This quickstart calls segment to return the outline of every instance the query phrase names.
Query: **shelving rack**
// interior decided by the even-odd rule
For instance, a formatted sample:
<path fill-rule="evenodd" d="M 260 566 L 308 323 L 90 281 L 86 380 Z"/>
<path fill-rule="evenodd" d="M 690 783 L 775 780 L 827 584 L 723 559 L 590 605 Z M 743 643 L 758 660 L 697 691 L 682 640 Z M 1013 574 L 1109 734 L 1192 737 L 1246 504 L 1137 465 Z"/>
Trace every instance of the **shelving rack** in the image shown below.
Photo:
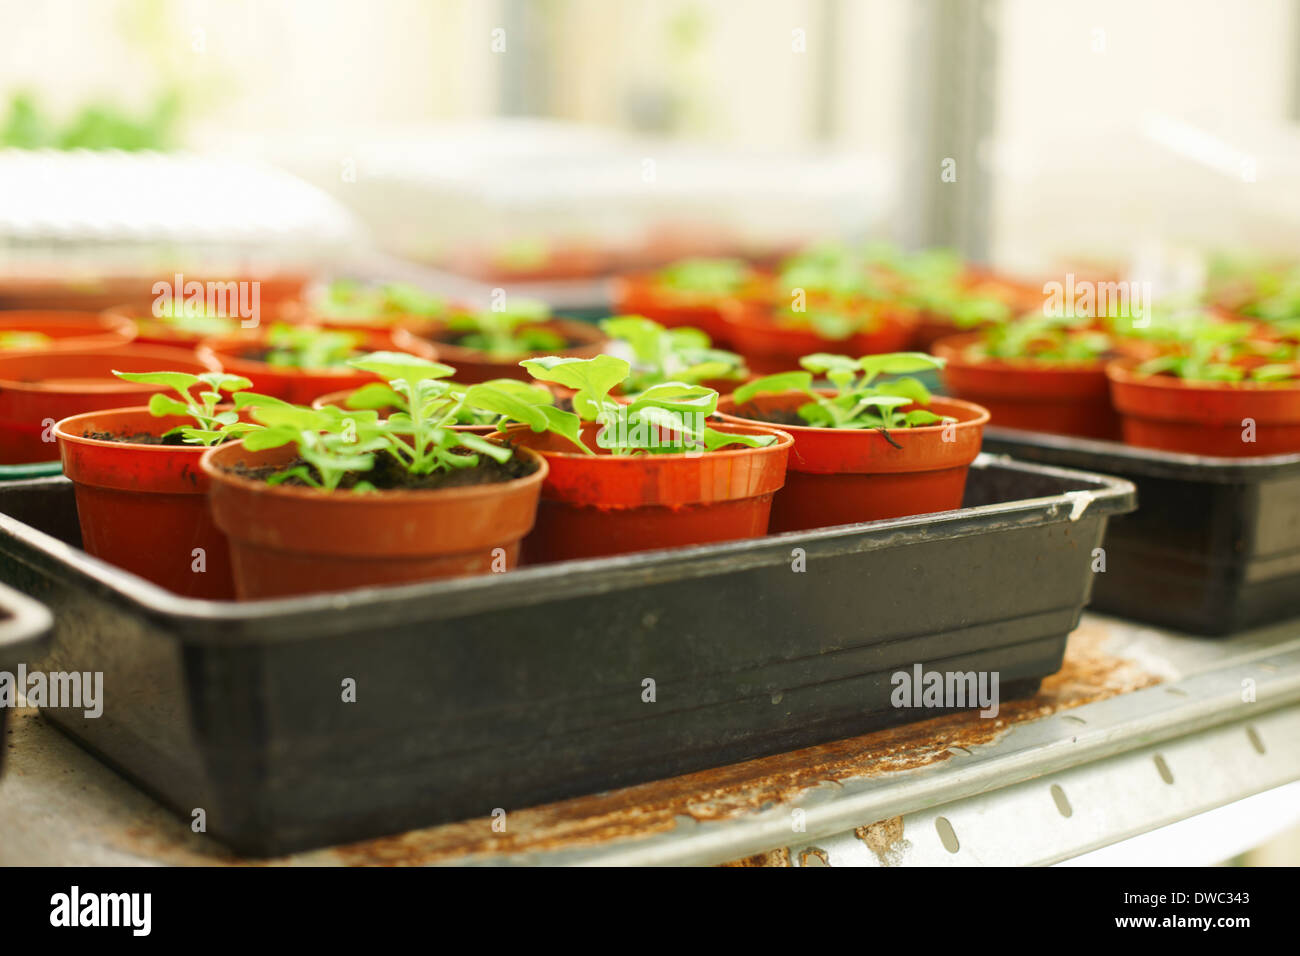
<path fill-rule="evenodd" d="M 1072 638 L 1064 669 L 1030 702 L 1004 702 L 998 719 L 956 715 L 749 763 L 507 814 L 505 832 L 493 831 L 491 816 L 348 846 L 303 853 L 274 862 L 286 864 L 651 864 L 900 865 L 1047 864 L 1059 862 L 1300 779 L 1300 620 L 1225 639 L 1194 638 L 1087 613 Z M 0 789 L 0 863 L 47 864 L 240 863 L 25 709 L 8 741 L 12 763 Z"/>

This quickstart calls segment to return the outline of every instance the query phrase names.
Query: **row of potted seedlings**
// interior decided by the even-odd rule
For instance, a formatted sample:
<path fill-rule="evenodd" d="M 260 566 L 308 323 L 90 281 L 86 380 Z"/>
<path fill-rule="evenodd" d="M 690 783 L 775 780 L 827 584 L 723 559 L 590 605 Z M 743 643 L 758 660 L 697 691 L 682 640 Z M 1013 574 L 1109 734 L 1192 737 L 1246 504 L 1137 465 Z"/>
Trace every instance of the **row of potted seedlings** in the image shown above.
<path fill-rule="evenodd" d="M 638 315 L 606 319 L 600 334 L 614 337 L 607 352 L 592 357 L 549 355 L 519 360 L 516 377 L 465 383 L 452 366 L 419 354 L 386 350 L 350 356 L 347 368 L 370 379 L 305 404 L 271 394 L 275 373 L 193 369 L 115 369 L 124 386 L 152 390 L 145 406 L 88 412 L 66 418 L 55 429 L 65 473 L 73 481 L 86 550 L 181 594 L 213 598 L 258 598 L 507 570 L 520 563 L 562 560 L 754 537 L 763 534 L 960 507 L 966 469 L 977 453 L 987 412 L 967 402 L 933 398 L 917 378 L 879 378 L 939 368 L 943 361 L 917 352 L 866 356 L 809 355 L 799 371 L 754 380 L 738 355 L 715 348 L 698 329 L 667 329 Z M 742 381 L 741 391 L 723 398 L 712 384 L 728 389 Z M 831 388 L 812 388 L 821 374 Z"/>

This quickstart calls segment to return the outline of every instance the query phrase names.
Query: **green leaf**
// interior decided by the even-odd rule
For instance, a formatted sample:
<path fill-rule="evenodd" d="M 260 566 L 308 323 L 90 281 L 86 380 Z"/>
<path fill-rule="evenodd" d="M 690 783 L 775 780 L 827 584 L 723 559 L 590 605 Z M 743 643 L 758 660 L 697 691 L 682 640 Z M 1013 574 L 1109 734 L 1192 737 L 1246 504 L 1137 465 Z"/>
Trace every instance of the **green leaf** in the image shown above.
<path fill-rule="evenodd" d="M 809 371 L 790 371 L 767 376 L 741 386 L 733 392 L 733 400 L 736 406 L 742 405 L 758 394 L 781 393 L 792 391 L 810 392 L 813 376 Z"/>
<path fill-rule="evenodd" d="M 479 452 L 488 456 L 500 463 L 510 460 L 513 454 L 511 449 L 504 447 L 481 436 L 470 433 L 459 433 L 458 440 L 460 445 L 471 450 Z"/>
<path fill-rule="evenodd" d="M 881 374 L 901 374 L 943 368 L 946 360 L 920 352 L 899 352 L 864 356 L 859 361 L 859 366 L 871 377 Z"/>
<path fill-rule="evenodd" d="M 706 387 L 675 382 L 670 382 L 653 386 L 640 394 L 629 403 L 632 410 L 638 410 L 653 407 L 710 415 L 716 408 L 719 395 L 715 390 Z"/>
<path fill-rule="evenodd" d="M 344 407 L 353 410 L 382 410 L 392 408 L 405 408 L 406 399 L 385 382 L 372 382 L 360 387 L 347 396 L 344 402 Z"/>
<path fill-rule="evenodd" d="M 139 384 L 161 386 L 171 388 L 181 393 L 185 393 L 188 389 L 200 383 L 200 378 L 188 373 L 165 371 L 137 373 L 123 372 L 114 370 L 113 374 L 123 380 Z"/>
<path fill-rule="evenodd" d="M 450 366 L 406 353 L 389 351 L 382 351 L 367 354 L 347 361 L 347 365 L 376 374 L 386 381 L 405 381 L 413 383 L 428 379 L 439 379 L 449 377 L 455 373 L 455 369 Z"/>
<path fill-rule="evenodd" d="M 465 404 L 475 409 L 506 417 L 511 421 L 527 424 L 535 433 L 547 430 L 550 420 L 543 409 L 551 406 L 531 403 L 521 399 L 518 395 L 484 383 L 471 386 L 465 393 Z"/>
<path fill-rule="evenodd" d="M 779 439 L 774 435 L 745 435 L 722 432 L 711 428 L 705 428 L 703 434 L 706 450 L 713 451 L 730 445 L 737 444 L 749 447 L 764 447 L 776 443 Z"/>
<path fill-rule="evenodd" d="M 163 392 L 151 394 L 148 406 L 150 413 L 157 417 L 162 417 L 175 415 L 190 416 L 190 410 L 189 406 L 168 396 Z"/>
<path fill-rule="evenodd" d="M 552 382 L 577 390 L 573 400 L 574 409 L 584 420 L 595 420 L 609 392 L 627 377 L 632 367 L 627 361 L 609 355 L 600 355 L 590 359 L 550 356 L 524 360 L 518 363 L 537 379 Z"/>

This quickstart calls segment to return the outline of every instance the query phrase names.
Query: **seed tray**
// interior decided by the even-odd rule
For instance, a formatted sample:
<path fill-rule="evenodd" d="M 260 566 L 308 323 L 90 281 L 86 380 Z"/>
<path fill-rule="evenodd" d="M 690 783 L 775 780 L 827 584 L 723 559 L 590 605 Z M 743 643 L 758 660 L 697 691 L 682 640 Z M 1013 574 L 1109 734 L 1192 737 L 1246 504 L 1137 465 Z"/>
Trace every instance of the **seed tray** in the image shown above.
<path fill-rule="evenodd" d="M 243 854 L 269 855 L 381 835 L 717 766 L 839 738 L 936 712 L 891 707 L 891 674 L 923 663 L 926 671 L 998 671 L 1002 700 L 1030 693 L 1056 669 L 1092 587 L 1090 559 L 1110 516 L 1135 507 L 1134 488 L 1122 480 L 981 456 L 972 468 L 962 510 L 725 543 L 523 568 L 502 575 L 257 602 L 212 602 L 181 598 L 81 552 L 72 487 L 63 477 L 0 485 L 0 577 L 50 605 L 57 625 L 45 668 L 103 671 L 103 715 L 47 707 L 46 718 L 186 818 L 202 807 L 208 832 Z M 355 702 L 342 702 L 344 681 L 355 681 Z"/>
<path fill-rule="evenodd" d="M 997 428 L 986 429 L 984 449 L 1013 455 L 1016 459 L 1115 475 L 1137 485 L 1140 508 L 1109 523 L 1104 543 L 1106 572 L 1098 575 L 1093 594 L 1093 609 L 1192 633 L 1218 636 L 1300 615 L 1300 455 L 1223 458 L 1172 453 L 1111 442 Z"/>
<path fill-rule="evenodd" d="M 15 680 L 17 664 L 31 662 L 45 652 L 53 622 L 50 612 L 42 605 L 4 585 L 0 585 L 0 672 L 5 672 Z M 8 745 L 6 733 L 11 708 L 0 700 L 0 774 L 2 774 Z"/>

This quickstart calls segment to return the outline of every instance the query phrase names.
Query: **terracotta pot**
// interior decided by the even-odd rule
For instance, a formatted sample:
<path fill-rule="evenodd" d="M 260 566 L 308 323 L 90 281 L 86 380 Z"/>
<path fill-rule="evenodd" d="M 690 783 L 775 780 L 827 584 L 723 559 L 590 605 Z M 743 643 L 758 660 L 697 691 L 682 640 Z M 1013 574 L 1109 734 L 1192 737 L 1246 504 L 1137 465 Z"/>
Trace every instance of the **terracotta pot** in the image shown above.
<path fill-rule="evenodd" d="M 0 312 L 0 341 L 8 333 L 37 333 L 51 340 L 28 348 L 7 346 L 0 342 L 0 351 L 90 351 L 127 345 L 137 337 L 137 327 L 125 318 L 90 312 L 80 312 L 27 310 Z"/>
<path fill-rule="evenodd" d="M 195 374 L 217 370 L 218 366 L 181 350 L 132 344 L 93 352 L 69 351 L 0 354 L 0 464 L 20 464 L 57 460 L 59 456 L 53 425 L 59 420 L 88 411 L 146 404 L 152 394 L 165 389 L 126 382 L 113 376 L 113 370 L 132 372 L 181 371 Z"/>
<path fill-rule="evenodd" d="M 947 363 L 941 374 L 947 394 L 980 404 L 989 410 L 993 426 L 1111 440 L 1120 438 L 1119 417 L 1112 406 L 1105 372 L 1106 360 L 1083 363 L 1054 362 L 1029 359 L 969 359 L 967 349 L 981 341 L 983 333 L 975 332 L 941 339 L 932 345 L 932 353 Z"/>
<path fill-rule="evenodd" d="M 759 376 L 798 369 L 800 357 L 817 352 L 827 352 L 855 357 L 897 351 L 905 347 L 910 339 L 914 321 L 910 314 L 886 308 L 876 314 L 869 327 L 843 339 L 827 339 L 810 328 L 783 326 L 775 320 L 772 305 L 753 301 L 727 300 L 721 307 L 732 348 L 744 357 L 751 372 Z"/>
<path fill-rule="evenodd" d="M 840 429 L 782 424 L 778 426 L 795 437 L 785 486 L 778 494 L 772 510 L 770 532 L 777 533 L 960 509 L 969 465 L 980 451 L 983 427 L 990 420 L 988 411 L 976 404 L 952 399 L 934 398 L 928 408 L 938 414 L 959 419 L 950 431 L 943 425 L 891 430 L 890 434 L 898 448 L 876 430 Z M 731 396 L 719 399 L 718 414 L 722 421 L 765 425 L 763 414 L 791 415 L 810 399 L 802 392 L 791 392 L 756 396 L 738 410 Z"/>
<path fill-rule="evenodd" d="M 542 492 L 536 527 L 525 543 L 525 558 L 529 563 L 594 557 L 762 536 L 767 532 L 772 496 L 783 485 L 791 436 L 769 426 L 730 425 L 718 430 L 747 434 L 777 434 L 781 440 L 765 448 L 740 448 L 697 454 L 667 454 L 616 456 L 601 452 L 593 457 L 576 451 L 567 440 L 550 433 L 534 433 L 525 426 L 511 426 L 504 434 L 515 444 L 537 450 L 550 464 L 550 474 Z M 594 449 L 598 426 L 590 422 L 584 429 L 583 440 Z"/>
<path fill-rule="evenodd" d="M 176 426 L 193 423 L 186 417 L 154 417 L 145 406 L 91 412 L 64 419 L 55 428 L 64 474 L 73 482 L 84 551 L 186 597 L 223 600 L 234 598 L 228 544 L 211 520 L 207 503 L 208 479 L 199 465 L 205 447 L 137 443 L 90 438 L 89 434 L 133 435 L 144 433 L 160 436 Z"/>
<path fill-rule="evenodd" d="M 211 482 L 209 501 L 215 525 L 229 538 L 237 597 L 251 599 L 389 585 L 480 574 L 517 566 L 521 540 L 533 526 L 539 493 L 547 475 L 547 462 L 527 450 L 517 452 L 539 464 L 535 472 L 512 481 L 428 491 L 325 492 L 303 487 L 273 486 L 231 472 L 236 466 L 284 466 L 298 455 L 294 445 L 251 453 L 239 442 L 210 449 L 200 461 Z"/>
<path fill-rule="evenodd" d="M 717 347 L 727 348 L 730 341 L 730 330 L 722 315 L 720 299 L 706 295 L 686 293 L 662 286 L 656 282 L 652 272 L 630 273 L 615 279 L 614 292 L 615 315 L 642 315 L 667 327 L 693 327 L 704 331 Z"/>
<path fill-rule="evenodd" d="M 394 342 L 407 351 L 415 351 L 420 348 L 436 350 L 438 360 L 456 369 L 455 381 L 465 384 L 476 384 L 498 378 L 532 381 L 530 374 L 518 364 L 521 360 L 542 355 L 554 355 L 588 358 L 601 354 L 608 340 L 597 326 L 574 320 L 553 319 L 539 325 L 556 332 L 577 345 L 553 352 L 533 352 L 509 358 L 495 358 L 480 350 L 460 346 L 448 340 L 457 334 L 448 332 L 444 323 L 435 321 L 411 328 L 399 327 L 392 332 Z"/>
<path fill-rule="evenodd" d="M 321 409 L 328 405 L 332 405 L 347 409 L 346 400 L 356 389 L 352 388 L 329 393 L 312 400 L 311 405 L 312 409 Z M 496 427 L 492 425 L 453 425 L 452 430 L 487 436 L 496 432 Z M 391 409 L 381 410 L 381 417 L 386 417 L 383 412 L 391 412 Z"/>
<path fill-rule="evenodd" d="M 305 369 L 272 365 L 248 356 L 265 347 L 265 336 L 261 333 L 250 333 L 235 336 L 207 339 L 197 348 L 199 358 L 218 363 L 226 372 L 247 377 L 253 384 L 252 390 L 298 404 L 307 404 L 321 394 L 353 388 L 379 378 L 372 373 L 344 366 L 321 369 Z M 366 334 L 358 348 L 367 351 L 407 351 L 431 360 L 438 356 L 430 344 L 417 341 L 398 343 L 390 332 L 371 332 Z"/>
<path fill-rule="evenodd" d="M 1164 375 L 1135 375 L 1136 359 L 1121 359 L 1107 365 L 1112 399 L 1122 418 L 1123 441 L 1133 445 L 1189 454 L 1222 457 L 1246 457 L 1300 452 L 1300 386 L 1245 383 L 1191 382 Z M 1249 423 L 1254 422 L 1253 441 L 1246 441 Z"/>

